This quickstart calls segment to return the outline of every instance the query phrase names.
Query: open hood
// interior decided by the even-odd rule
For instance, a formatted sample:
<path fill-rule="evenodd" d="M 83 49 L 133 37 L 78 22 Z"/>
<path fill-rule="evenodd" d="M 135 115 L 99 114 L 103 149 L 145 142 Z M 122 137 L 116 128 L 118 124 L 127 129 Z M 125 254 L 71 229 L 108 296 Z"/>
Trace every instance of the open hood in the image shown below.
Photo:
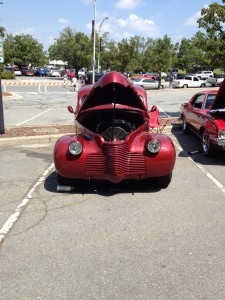
<path fill-rule="evenodd" d="M 146 106 L 144 105 L 143 100 L 141 96 L 133 84 L 129 82 L 125 76 L 119 72 L 113 71 L 104 74 L 97 82 L 90 91 L 86 97 L 80 109 L 82 111 L 94 107 L 104 105 L 112 104 L 113 106 L 117 105 L 122 105 L 143 110 L 147 110 Z"/>
<path fill-rule="evenodd" d="M 216 111 L 218 110 L 225 111 L 225 79 L 222 83 L 221 87 L 219 89 L 216 97 L 211 107 L 210 112 Z"/>

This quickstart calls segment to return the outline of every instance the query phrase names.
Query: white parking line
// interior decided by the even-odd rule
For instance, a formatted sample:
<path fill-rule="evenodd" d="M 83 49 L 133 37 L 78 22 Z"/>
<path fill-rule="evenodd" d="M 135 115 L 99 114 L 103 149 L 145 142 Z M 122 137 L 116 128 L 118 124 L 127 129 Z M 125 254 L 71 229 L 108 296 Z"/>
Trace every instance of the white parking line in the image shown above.
<path fill-rule="evenodd" d="M 52 110 L 52 109 L 53 108 L 49 109 L 48 110 L 41 113 L 35 116 L 20 123 L 16 124 L 16 126 L 19 126 L 28 122 L 31 120 L 32 120 L 40 116 L 41 115 L 42 115 Z"/>
<path fill-rule="evenodd" d="M 168 119 L 170 116 L 168 114 L 157 105 L 158 108 L 160 112 L 162 112 Z"/>
<path fill-rule="evenodd" d="M 210 173 L 200 164 L 194 161 L 188 154 L 177 142 L 173 140 L 173 141 L 175 145 L 178 150 L 183 152 L 186 157 L 196 166 L 213 182 L 221 191 L 221 192 L 225 194 L 225 188 L 223 184 L 222 185 L 220 181 L 219 181 Z"/>
<path fill-rule="evenodd" d="M 17 207 L 14 212 L 8 219 L 0 230 L 0 244 L 10 231 L 13 226 L 16 222 L 20 216 L 22 212 L 28 204 L 29 202 L 32 198 L 35 191 L 37 187 L 43 183 L 47 176 L 54 167 L 54 163 L 52 163 L 49 168 L 46 169 L 42 175 L 29 191 L 25 197 Z"/>

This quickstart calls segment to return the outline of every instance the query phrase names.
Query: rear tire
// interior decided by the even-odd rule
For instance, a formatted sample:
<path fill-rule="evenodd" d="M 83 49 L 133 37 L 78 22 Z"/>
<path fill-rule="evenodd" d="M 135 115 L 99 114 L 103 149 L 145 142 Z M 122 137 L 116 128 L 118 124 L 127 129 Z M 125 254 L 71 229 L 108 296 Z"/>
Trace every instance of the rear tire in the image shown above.
<path fill-rule="evenodd" d="M 188 88 L 188 86 L 189 85 L 185 84 L 184 83 L 183 88 Z"/>

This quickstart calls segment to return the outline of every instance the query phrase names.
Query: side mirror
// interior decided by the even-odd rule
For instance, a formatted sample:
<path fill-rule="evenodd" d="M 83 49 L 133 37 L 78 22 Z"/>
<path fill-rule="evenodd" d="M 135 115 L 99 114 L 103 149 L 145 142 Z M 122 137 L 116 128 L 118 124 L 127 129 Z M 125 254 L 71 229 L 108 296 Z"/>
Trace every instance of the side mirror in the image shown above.
<path fill-rule="evenodd" d="M 72 106 L 68 106 L 68 110 L 70 113 L 74 113 L 73 107 Z"/>

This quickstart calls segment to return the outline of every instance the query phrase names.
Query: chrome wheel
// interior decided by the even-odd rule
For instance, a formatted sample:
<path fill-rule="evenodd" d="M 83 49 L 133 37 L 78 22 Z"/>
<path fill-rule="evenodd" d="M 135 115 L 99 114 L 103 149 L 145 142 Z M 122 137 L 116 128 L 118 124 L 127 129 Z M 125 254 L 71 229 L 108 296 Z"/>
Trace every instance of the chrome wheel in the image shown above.
<path fill-rule="evenodd" d="M 202 136 L 202 151 L 204 155 L 212 156 L 211 155 L 213 154 L 214 150 L 214 148 L 210 140 L 208 133 L 205 130 Z"/>
<path fill-rule="evenodd" d="M 182 120 L 183 123 L 182 124 L 182 129 L 184 133 L 188 133 L 189 132 L 189 128 L 185 118 L 183 115 Z"/>

